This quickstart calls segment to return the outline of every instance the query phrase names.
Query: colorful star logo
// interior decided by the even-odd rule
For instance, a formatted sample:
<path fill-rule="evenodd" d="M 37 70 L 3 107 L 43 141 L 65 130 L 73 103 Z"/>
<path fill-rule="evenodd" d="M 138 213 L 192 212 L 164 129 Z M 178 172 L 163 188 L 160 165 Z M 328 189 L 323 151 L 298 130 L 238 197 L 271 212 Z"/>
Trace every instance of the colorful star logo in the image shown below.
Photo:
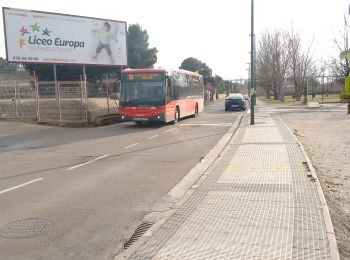
<path fill-rule="evenodd" d="M 25 40 L 23 38 L 19 38 L 17 41 L 17 42 L 19 45 L 21 49 L 25 44 L 26 46 Z"/>
<path fill-rule="evenodd" d="M 51 35 L 49 34 L 53 31 L 49 31 L 47 27 L 43 30 L 41 31 L 43 32 L 42 35 L 46 35 L 50 37 Z"/>
<path fill-rule="evenodd" d="M 22 26 L 22 28 L 18 31 L 22 33 L 22 36 L 26 35 L 24 34 L 29 34 L 28 30 L 24 28 L 24 26 Z"/>
<path fill-rule="evenodd" d="M 40 29 L 40 27 L 38 25 L 37 21 L 35 24 L 29 26 L 31 27 L 33 32 L 38 31 L 36 32 L 40 32 L 39 28 Z"/>

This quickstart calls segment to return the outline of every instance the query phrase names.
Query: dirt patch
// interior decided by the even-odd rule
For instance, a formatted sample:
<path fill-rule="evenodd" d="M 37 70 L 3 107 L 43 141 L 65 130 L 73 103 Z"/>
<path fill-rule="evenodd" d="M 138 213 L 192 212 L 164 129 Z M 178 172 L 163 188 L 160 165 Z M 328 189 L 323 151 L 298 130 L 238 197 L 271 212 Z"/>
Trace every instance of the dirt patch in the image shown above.
<path fill-rule="evenodd" d="M 281 117 L 293 131 L 304 146 L 316 170 L 328 204 L 332 221 L 334 228 L 341 259 L 350 259 L 350 116 L 343 112 L 315 112 L 305 113 L 295 113 L 281 114 Z"/>
<path fill-rule="evenodd" d="M 88 108 L 89 122 L 95 122 L 98 118 L 103 117 L 107 117 L 110 115 L 114 115 L 119 113 L 118 109 L 119 105 L 119 101 L 118 100 L 110 99 L 109 102 L 109 110 L 108 107 L 107 100 L 104 96 L 104 98 L 88 98 Z"/>

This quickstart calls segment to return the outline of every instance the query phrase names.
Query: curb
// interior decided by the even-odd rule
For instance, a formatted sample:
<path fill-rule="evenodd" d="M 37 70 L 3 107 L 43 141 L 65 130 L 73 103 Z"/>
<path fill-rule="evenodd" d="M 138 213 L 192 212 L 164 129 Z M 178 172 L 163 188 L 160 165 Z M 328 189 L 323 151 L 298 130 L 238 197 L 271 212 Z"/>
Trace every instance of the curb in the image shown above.
<path fill-rule="evenodd" d="M 178 208 L 185 203 L 206 177 L 206 172 L 220 156 L 231 139 L 238 129 L 245 115 L 240 115 L 235 121 L 234 123 L 218 142 L 199 163 L 186 174 L 183 179 L 166 194 L 160 201 L 156 203 L 151 212 L 146 215 L 141 222 L 152 222 L 154 223 L 151 228 L 136 241 L 127 249 L 118 252 L 118 254 L 114 259 L 116 260 L 127 259 L 141 246 L 148 241 L 167 219 L 169 219 Z"/>
<path fill-rule="evenodd" d="M 309 166 L 312 176 L 316 181 L 317 192 L 322 206 L 323 212 L 323 216 L 325 221 L 326 229 L 327 236 L 330 250 L 331 258 L 331 259 L 335 260 L 339 260 L 340 258 L 335 235 L 330 215 L 328 205 L 325 198 L 322 188 L 318 179 L 317 174 L 310 159 L 307 154 L 303 146 L 289 127 L 283 120 L 279 115 L 277 115 L 278 117 L 291 134 L 298 144 Z"/>

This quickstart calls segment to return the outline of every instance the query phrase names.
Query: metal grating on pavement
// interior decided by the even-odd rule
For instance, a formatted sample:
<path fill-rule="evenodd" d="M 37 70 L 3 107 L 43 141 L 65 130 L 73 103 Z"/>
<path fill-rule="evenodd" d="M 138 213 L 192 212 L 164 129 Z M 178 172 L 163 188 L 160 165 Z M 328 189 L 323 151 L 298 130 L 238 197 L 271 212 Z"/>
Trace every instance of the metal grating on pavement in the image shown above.
<path fill-rule="evenodd" d="M 282 123 L 277 117 L 263 116 L 257 118 L 258 125 L 250 126 L 246 117 L 243 121 L 242 125 L 237 133 L 230 142 L 226 150 L 210 171 L 204 181 L 188 200 L 158 229 L 154 236 L 134 253 L 129 259 L 330 259 L 330 255 L 326 231 L 321 204 L 319 200 L 315 183 L 308 178 L 302 163 L 305 159 L 297 143 Z"/>

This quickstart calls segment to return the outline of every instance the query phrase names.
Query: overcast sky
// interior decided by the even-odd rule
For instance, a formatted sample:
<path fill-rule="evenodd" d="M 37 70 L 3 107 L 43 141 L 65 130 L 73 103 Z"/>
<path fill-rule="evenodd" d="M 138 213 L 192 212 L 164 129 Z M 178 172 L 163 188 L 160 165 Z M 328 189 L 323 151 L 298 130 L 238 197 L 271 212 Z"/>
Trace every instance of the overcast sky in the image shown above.
<path fill-rule="evenodd" d="M 128 24 L 139 23 L 149 33 L 151 46 L 159 49 L 157 67 L 178 68 L 182 60 L 190 56 L 200 59 L 212 68 L 214 73 L 221 75 L 226 79 L 246 78 L 249 59 L 250 43 L 250 0 L 174 0 L 100 0 L 96 1 L 62 0 L 57 1 L 39 0 L 32 1 L 24 0 L 0 0 L 2 6 L 80 15 L 127 21 Z M 281 28 L 288 29 L 293 25 L 295 29 L 301 32 L 306 47 L 314 38 L 313 50 L 316 58 L 327 59 L 338 54 L 331 40 L 338 36 L 343 22 L 343 16 L 348 14 L 349 0 L 255 0 L 256 15 L 255 20 L 257 40 L 262 31 Z M 1 16 L 0 56 L 5 57 L 4 35 Z"/>

